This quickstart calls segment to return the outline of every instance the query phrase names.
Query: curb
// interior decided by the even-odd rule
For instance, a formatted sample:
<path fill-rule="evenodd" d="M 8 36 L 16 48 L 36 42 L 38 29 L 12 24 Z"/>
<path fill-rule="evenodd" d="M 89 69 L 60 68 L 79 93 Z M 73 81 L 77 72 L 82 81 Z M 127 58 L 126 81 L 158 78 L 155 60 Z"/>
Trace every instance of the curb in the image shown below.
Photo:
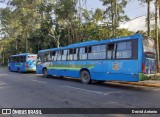
<path fill-rule="evenodd" d="M 160 83 L 149 83 L 135 82 L 125 82 L 115 81 L 111 81 L 107 83 L 120 84 L 125 84 L 123 85 L 127 84 L 130 85 L 143 86 L 152 87 L 156 87 L 160 88 Z"/>

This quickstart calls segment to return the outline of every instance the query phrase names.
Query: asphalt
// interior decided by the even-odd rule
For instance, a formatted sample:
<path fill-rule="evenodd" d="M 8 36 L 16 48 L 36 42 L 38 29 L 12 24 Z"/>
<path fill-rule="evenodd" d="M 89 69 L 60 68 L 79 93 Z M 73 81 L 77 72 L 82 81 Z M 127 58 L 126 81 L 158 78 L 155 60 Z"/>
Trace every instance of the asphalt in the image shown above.
<path fill-rule="evenodd" d="M 0 68 L 0 107 L 3 108 L 159 108 L 160 100 L 160 88 L 156 87 L 139 86 L 135 85 L 117 83 L 113 82 L 97 83 L 87 85 L 81 83 L 78 79 L 54 77 L 50 78 L 44 78 L 40 75 L 32 73 L 24 73 L 10 72 L 5 68 Z M 50 116 L 57 117 L 62 116 L 66 117 L 71 116 L 75 117 L 88 116 L 86 117 L 98 116 L 123 117 L 121 116 L 127 117 L 134 116 L 132 115 L 117 114 L 115 115 L 92 115 L 94 114 L 86 115 L 64 115 L 38 115 L 40 117 Z M 19 115 L 5 115 L 5 117 L 16 117 Z M 25 115 L 31 117 L 35 117 L 36 115 Z M 144 115 L 149 117 L 151 115 Z"/>

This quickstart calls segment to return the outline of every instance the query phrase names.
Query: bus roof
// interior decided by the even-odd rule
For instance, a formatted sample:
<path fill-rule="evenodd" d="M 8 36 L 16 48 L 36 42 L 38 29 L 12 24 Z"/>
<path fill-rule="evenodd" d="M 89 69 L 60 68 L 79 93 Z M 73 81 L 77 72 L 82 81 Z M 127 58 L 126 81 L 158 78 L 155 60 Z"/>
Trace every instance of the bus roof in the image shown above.
<path fill-rule="evenodd" d="M 35 55 L 37 54 L 29 53 L 19 53 L 21 54 L 11 55 L 12 56 L 22 56 L 31 55 Z"/>
<path fill-rule="evenodd" d="M 108 43 L 116 42 L 124 40 L 128 40 L 133 39 L 142 38 L 142 35 L 138 34 L 134 34 L 136 35 L 122 37 L 109 39 L 99 41 L 95 40 L 83 42 L 77 43 L 62 47 L 56 48 L 52 48 L 43 50 L 39 50 L 38 52 L 42 52 L 53 51 L 67 49 L 81 47 L 85 46 L 96 45 Z"/>

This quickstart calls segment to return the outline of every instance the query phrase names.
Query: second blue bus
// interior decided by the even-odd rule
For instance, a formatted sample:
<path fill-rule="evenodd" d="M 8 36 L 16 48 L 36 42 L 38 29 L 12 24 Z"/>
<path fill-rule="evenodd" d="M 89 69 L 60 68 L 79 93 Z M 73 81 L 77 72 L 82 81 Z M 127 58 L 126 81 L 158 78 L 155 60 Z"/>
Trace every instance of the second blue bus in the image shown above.
<path fill-rule="evenodd" d="M 37 56 L 36 54 L 28 53 L 20 53 L 22 54 L 12 55 L 10 56 L 8 65 L 8 69 L 11 71 L 25 72 L 32 71 L 36 71 L 36 62 Z"/>

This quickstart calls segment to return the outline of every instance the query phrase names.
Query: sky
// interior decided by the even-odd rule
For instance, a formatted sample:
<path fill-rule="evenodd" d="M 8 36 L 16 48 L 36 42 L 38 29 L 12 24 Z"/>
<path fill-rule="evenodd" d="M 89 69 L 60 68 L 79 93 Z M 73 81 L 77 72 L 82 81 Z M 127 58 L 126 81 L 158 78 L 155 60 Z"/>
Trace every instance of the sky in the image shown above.
<path fill-rule="evenodd" d="M 124 22 L 120 23 L 120 27 L 118 28 L 125 28 L 131 31 L 133 31 L 137 32 L 138 30 L 142 30 L 147 31 L 146 21 L 147 11 L 147 5 L 145 4 L 143 4 L 137 0 L 129 0 L 128 4 L 127 4 L 126 8 L 124 8 L 125 13 L 130 19 L 130 21 L 128 22 Z M 87 9 L 92 10 L 98 8 L 105 10 L 105 6 L 103 6 L 103 3 L 98 0 L 88 0 L 87 3 Z M 150 12 L 153 12 L 155 9 L 154 4 L 155 3 L 151 2 L 150 7 Z M 151 25 L 154 25 L 154 21 L 151 21 Z"/>
<path fill-rule="evenodd" d="M 126 15 L 131 18 L 131 19 L 139 16 L 146 15 L 147 13 L 147 8 L 146 4 L 141 5 L 143 4 L 139 4 L 141 3 L 137 0 L 129 0 L 129 2 L 124 10 L 125 10 Z M 100 2 L 100 0 L 88 0 L 87 3 L 87 8 L 91 10 L 92 9 L 100 8 L 101 9 L 105 10 L 105 6 L 101 5 L 104 3 Z M 154 5 L 152 1 L 151 6 L 151 12 L 155 11 L 154 10 Z"/>
<path fill-rule="evenodd" d="M 131 19 L 139 16 L 146 15 L 147 13 L 147 9 L 146 4 L 140 5 L 140 2 L 137 0 L 129 0 L 129 2 L 126 7 L 125 10 L 125 12 Z M 105 10 L 105 6 L 103 6 L 101 1 L 99 0 L 87 0 L 87 9 L 89 10 L 93 9 L 91 10 L 98 8 Z M 154 5 L 155 4 L 151 3 L 151 11 L 154 11 Z M 0 6 L 1 8 L 5 7 L 5 5 L 1 3 L 0 2 Z M 84 1 L 86 0 L 82 0 L 82 3 L 80 4 L 84 5 Z"/>

